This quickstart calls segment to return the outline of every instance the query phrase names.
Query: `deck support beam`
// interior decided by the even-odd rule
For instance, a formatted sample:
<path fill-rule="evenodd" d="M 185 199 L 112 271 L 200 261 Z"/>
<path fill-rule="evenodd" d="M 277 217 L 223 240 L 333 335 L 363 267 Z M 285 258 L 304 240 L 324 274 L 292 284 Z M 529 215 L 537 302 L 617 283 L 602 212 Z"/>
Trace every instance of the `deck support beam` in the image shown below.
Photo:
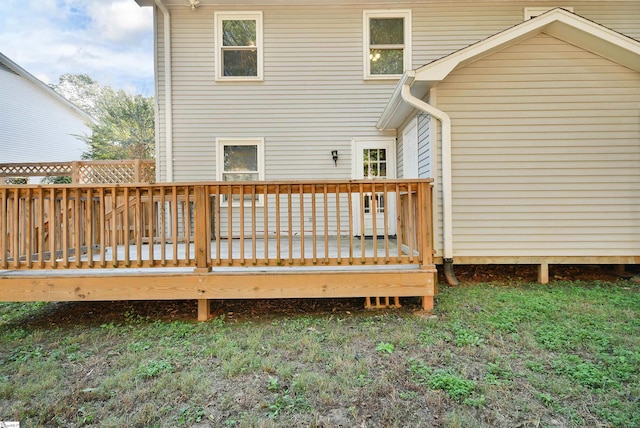
<path fill-rule="evenodd" d="M 0 301 L 90 301 L 155 300 L 198 300 L 198 319 L 205 322 L 210 316 L 210 299 L 299 298 L 345 298 L 388 295 L 402 297 L 423 296 L 423 308 L 433 308 L 436 270 L 434 265 L 430 269 L 400 269 L 396 268 L 382 269 L 343 270 L 281 271 L 246 271 L 226 272 L 214 271 L 206 274 L 157 272 L 147 274 L 118 272 L 104 272 L 71 274 L 67 271 L 63 274 L 55 276 L 50 273 L 34 275 L 23 271 L 0 275 Z"/>

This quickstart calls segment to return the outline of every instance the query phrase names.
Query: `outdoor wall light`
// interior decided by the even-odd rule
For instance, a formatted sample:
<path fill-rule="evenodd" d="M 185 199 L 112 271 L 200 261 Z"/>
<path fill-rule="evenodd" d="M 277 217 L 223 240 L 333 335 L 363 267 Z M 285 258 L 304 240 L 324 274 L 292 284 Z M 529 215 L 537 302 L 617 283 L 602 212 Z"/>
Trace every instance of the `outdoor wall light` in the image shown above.
<path fill-rule="evenodd" d="M 338 151 L 336 150 L 332 150 L 331 153 L 333 161 L 334 159 L 335 166 L 337 166 L 338 155 Z"/>
<path fill-rule="evenodd" d="M 192 10 L 195 10 L 200 4 L 200 0 L 189 0 L 189 4 Z"/>

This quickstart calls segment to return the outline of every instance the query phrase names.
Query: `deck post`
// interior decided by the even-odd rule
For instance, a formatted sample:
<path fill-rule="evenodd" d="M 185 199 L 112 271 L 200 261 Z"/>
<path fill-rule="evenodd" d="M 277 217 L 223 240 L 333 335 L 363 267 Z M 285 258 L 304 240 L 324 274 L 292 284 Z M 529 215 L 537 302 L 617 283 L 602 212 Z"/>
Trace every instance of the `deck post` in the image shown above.
<path fill-rule="evenodd" d="M 549 266 L 547 262 L 543 262 L 539 265 L 538 270 L 538 282 L 541 284 L 548 284 L 549 280 Z"/>
<path fill-rule="evenodd" d="M 79 184 L 80 182 L 80 162 L 78 161 L 73 161 L 72 164 L 72 183 L 75 184 Z"/>
<path fill-rule="evenodd" d="M 417 197 L 418 213 L 417 218 L 412 226 L 417 228 L 416 235 L 419 241 L 420 261 L 420 270 L 431 270 L 433 267 L 432 241 L 433 237 L 431 226 L 431 189 L 429 183 L 418 183 L 417 190 Z M 434 307 L 434 299 L 432 294 L 427 296 L 422 296 L 422 309 L 425 311 L 432 311 Z M 437 294 L 437 286 L 434 278 L 434 294 Z"/>
<path fill-rule="evenodd" d="M 196 262 L 195 274 L 205 274 L 211 271 L 210 256 L 210 249 L 209 214 L 208 187 L 203 185 L 197 185 L 194 190 L 195 195 L 194 220 L 195 229 L 194 232 L 194 242 Z M 198 321 L 207 321 L 210 317 L 210 300 L 205 298 L 203 299 L 198 299 Z"/>
<path fill-rule="evenodd" d="M 194 218 L 194 242 L 196 262 L 195 273 L 206 273 L 211 271 L 210 256 L 210 242 L 209 223 L 208 219 L 209 215 L 208 187 L 203 185 L 197 185 L 194 189 L 195 197 Z"/>

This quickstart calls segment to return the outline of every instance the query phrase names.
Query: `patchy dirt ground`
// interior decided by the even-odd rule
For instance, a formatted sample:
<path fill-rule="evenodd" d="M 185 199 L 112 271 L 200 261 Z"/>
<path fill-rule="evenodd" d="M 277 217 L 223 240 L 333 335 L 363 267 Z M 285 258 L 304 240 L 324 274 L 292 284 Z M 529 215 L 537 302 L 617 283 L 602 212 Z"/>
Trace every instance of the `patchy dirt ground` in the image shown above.
<path fill-rule="evenodd" d="M 80 322 L 99 325 L 110 322 L 119 322 L 131 313 L 154 320 L 193 320 L 197 318 L 197 304 L 193 301 L 126 301 L 122 302 L 61 302 L 50 306 L 49 310 L 39 320 L 32 320 L 32 324 L 62 326 Z M 364 311 L 364 298 L 352 298 L 350 299 L 291 299 L 229 300 L 212 302 L 212 310 L 213 316 L 225 315 L 226 319 L 247 319 L 271 316 L 302 314 Z M 537 266 L 529 265 L 462 265 L 454 267 L 461 286 L 471 285 L 484 282 L 498 282 L 506 285 L 522 282 L 535 282 L 537 278 Z M 550 267 L 550 280 L 555 281 L 591 280 L 616 281 L 622 277 L 611 265 L 557 265 Z M 404 310 L 420 310 L 420 299 L 409 298 L 400 300 Z M 441 285 L 446 283 L 441 271 L 438 280 Z M 635 274 L 634 270 L 627 270 L 627 277 Z"/>

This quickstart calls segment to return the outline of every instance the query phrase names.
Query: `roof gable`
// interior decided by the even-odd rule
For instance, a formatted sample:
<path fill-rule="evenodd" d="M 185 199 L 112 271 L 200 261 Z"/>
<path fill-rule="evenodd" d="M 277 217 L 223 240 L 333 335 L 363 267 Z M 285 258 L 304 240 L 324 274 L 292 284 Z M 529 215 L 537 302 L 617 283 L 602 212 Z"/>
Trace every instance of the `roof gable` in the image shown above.
<path fill-rule="evenodd" d="M 510 28 L 428 64 L 417 69 L 415 80 L 420 81 L 441 81 L 452 71 L 518 42 L 538 34 L 544 33 L 594 53 L 636 71 L 640 72 L 640 43 L 633 39 L 566 10 L 560 8 L 556 8 L 534 18 L 516 25 Z"/>
<path fill-rule="evenodd" d="M 518 24 L 503 31 L 418 68 L 407 72 L 399 82 L 377 125 L 379 129 L 396 129 L 414 109 L 402 101 L 401 94 L 402 86 L 408 84 L 413 88 L 413 95 L 419 98 L 424 98 L 430 88 L 446 78 L 451 72 L 534 36 L 543 33 L 569 43 L 640 73 L 640 42 L 566 10 L 557 8 L 536 17 Z"/>

